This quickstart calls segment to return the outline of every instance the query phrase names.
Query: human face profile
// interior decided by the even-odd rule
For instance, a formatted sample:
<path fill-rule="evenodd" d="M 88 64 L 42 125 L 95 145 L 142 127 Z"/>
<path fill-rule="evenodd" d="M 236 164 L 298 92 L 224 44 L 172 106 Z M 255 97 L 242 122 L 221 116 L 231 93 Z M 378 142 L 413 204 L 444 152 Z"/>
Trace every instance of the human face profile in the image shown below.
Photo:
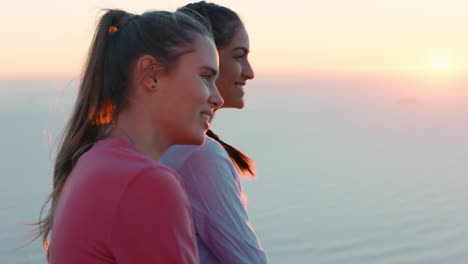
<path fill-rule="evenodd" d="M 254 73 L 252 68 L 248 59 L 249 49 L 249 38 L 247 32 L 244 27 L 240 27 L 237 31 L 232 41 L 227 45 L 218 50 L 220 63 L 220 72 L 216 84 L 220 93 L 224 100 L 224 104 L 223 107 L 228 108 L 237 108 L 241 109 L 245 106 L 244 97 L 245 93 L 244 88 L 246 81 L 254 78 Z"/>
<path fill-rule="evenodd" d="M 156 121 L 162 126 L 160 131 L 165 131 L 165 135 L 169 143 L 174 144 L 194 144 L 198 145 L 203 143 L 205 133 L 208 129 L 215 110 L 223 105 L 223 100 L 216 87 L 215 82 L 218 75 L 218 56 L 214 42 L 209 38 L 201 35 L 197 37 L 193 47 L 193 51 L 185 54 L 180 57 L 176 65 L 170 71 L 159 76 L 157 86 L 162 87 L 160 94 L 165 100 L 160 105 L 156 105 L 157 111 L 163 111 L 158 115 L 160 119 Z"/>

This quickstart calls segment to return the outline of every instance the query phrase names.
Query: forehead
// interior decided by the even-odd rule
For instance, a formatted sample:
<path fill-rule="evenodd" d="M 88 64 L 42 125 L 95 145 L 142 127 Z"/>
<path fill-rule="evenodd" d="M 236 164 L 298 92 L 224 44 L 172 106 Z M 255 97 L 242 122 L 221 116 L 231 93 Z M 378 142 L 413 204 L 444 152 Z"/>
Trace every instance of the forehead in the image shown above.
<path fill-rule="evenodd" d="M 248 48 L 249 46 L 249 37 L 247 32 L 245 28 L 243 27 L 241 27 L 237 29 L 235 34 L 229 46 L 242 46 Z"/>
<path fill-rule="evenodd" d="M 193 51 L 185 55 L 186 59 L 191 61 L 194 65 L 199 66 L 208 66 L 217 69 L 218 60 L 218 56 L 215 45 L 212 39 L 206 36 L 198 35 L 195 39 L 193 46 Z"/>

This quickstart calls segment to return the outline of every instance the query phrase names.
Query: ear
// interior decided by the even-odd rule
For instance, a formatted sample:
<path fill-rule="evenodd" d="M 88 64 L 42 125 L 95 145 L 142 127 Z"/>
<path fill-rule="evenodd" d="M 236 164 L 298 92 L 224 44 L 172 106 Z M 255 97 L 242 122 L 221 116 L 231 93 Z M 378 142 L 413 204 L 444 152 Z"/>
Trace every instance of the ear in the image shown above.
<path fill-rule="evenodd" d="M 157 61 L 153 56 L 149 55 L 144 55 L 139 57 L 136 63 L 135 68 L 135 74 L 138 84 L 146 90 L 151 91 L 157 91 L 157 84 L 158 74 L 164 69 Z"/>

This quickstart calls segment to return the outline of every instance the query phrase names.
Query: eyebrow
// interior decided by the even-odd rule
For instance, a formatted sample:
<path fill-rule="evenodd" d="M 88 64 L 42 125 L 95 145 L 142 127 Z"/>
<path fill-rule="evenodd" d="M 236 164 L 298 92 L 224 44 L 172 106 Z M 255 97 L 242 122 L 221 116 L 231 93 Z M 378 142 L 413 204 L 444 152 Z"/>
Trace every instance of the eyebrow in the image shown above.
<path fill-rule="evenodd" d="M 206 70 L 210 71 L 213 75 L 217 75 L 218 73 L 219 72 L 215 69 L 209 66 L 202 66 L 201 68 L 202 70 Z"/>
<path fill-rule="evenodd" d="M 240 46 L 236 47 L 231 51 L 242 50 L 247 54 L 249 53 L 249 49 L 243 46 Z"/>

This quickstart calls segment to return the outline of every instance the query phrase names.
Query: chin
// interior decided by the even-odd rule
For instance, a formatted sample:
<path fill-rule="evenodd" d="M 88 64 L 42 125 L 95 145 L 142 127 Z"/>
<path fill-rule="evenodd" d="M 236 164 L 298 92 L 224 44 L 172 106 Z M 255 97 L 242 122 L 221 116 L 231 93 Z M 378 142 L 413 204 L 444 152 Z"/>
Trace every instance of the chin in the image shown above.
<path fill-rule="evenodd" d="M 245 101 L 243 95 L 242 97 L 238 97 L 236 101 L 235 99 L 234 102 L 233 102 L 235 106 L 235 108 L 241 109 L 245 107 Z"/>
<path fill-rule="evenodd" d="M 240 99 L 241 100 L 234 101 L 227 104 L 225 101 L 225 104 L 221 107 L 224 108 L 228 108 L 243 109 L 245 107 L 245 103 L 244 100 Z"/>
<path fill-rule="evenodd" d="M 245 105 L 244 101 L 242 101 L 235 105 L 234 108 L 241 109 L 242 109 L 246 106 Z"/>

